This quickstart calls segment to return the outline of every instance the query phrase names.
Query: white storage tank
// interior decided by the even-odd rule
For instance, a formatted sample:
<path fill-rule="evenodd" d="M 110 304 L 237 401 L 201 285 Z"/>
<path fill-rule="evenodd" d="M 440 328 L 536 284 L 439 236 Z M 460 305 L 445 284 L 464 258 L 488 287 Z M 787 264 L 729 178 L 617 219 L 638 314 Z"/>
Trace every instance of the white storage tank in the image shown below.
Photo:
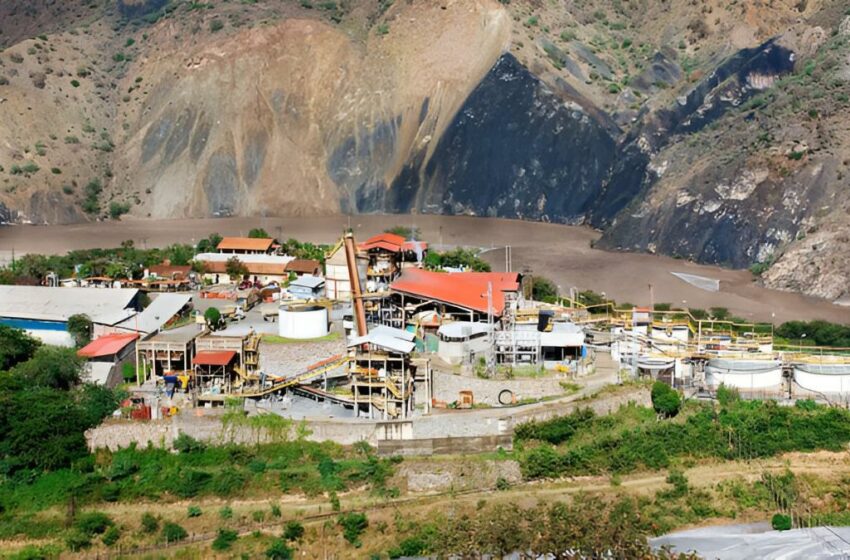
<path fill-rule="evenodd" d="M 850 363 L 794 363 L 793 368 L 794 381 L 799 387 L 812 392 L 830 395 L 850 395 Z"/>
<path fill-rule="evenodd" d="M 281 337 L 295 339 L 308 339 L 319 338 L 329 334 L 328 310 L 324 306 L 305 304 L 282 305 L 279 310 L 279 333 Z"/>
<path fill-rule="evenodd" d="M 706 384 L 711 387 L 715 388 L 723 385 L 743 390 L 779 389 L 783 383 L 782 373 L 782 365 L 780 361 L 771 359 L 767 360 L 736 358 L 716 358 L 708 361 L 705 368 Z"/>

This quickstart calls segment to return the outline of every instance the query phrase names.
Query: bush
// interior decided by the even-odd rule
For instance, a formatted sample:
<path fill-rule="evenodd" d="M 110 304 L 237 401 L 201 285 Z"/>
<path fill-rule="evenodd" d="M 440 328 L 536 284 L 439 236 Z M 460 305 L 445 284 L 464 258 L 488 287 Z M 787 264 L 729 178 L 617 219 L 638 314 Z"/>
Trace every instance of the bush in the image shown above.
<path fill-rule="evenodd" d="M 221 519 L 226 519 L 224 520 L 231 519 L 233 516 L 233 511 L 231 507 L 229 506 L 223 506 L 219 511 L 219 515 Z"/>
<path fill-rule="evenodd" d="M 678 413 L 681 406 L 681 399 L 679 393 L 674 389 L 662 382 L 657 381 L 652 385 L 651 396 L 653 407 L 657 413 L 669 418 L 674 416 Z"/>
<path fill-rule="evenodd" d="M 228 550 L 231 546 L 238 538 L 238 534 L 235 530 L 222 529 L 218 529 L 218 533 L 212 544 L 212 549 L 216 551 L 223 551 Z"/>
<path fill-rule="evenodd" d="M 305 531 L 303 526 L 300 522 L 293 520 L 287 522 L 284 528 L 283 534 L 283 538 L 287 541 L 296 541 L 300 540 L 303 536 Z"/>
<path fill-rule="evenodd" d="M 166 542 L 176 542 L 184 540 L 188 537 L 188 533 L 184 528 L 177 524 L 172 522 L 167 522 L 162 526 L 161 537 Z"/>
<path fill-rule="evenodd" d="M 344 538 L 351 544 L 358 548 L 361 546 L 360 537 L 368 526 L 368 521 L 367 516 L 363 513 L 351 512 L 339 516 L 338 523 L 342 528 Z"/>
<path fill-rule="evenodd" d="M 286 543 L 278 539 L 273 542 L 265 552 L 265 556 L 271 560 L 291 560 L 293 557 L 293 551 Z"/>
<path fill-rule="evenodd" d="M 790 516 L 778 513 L 773 516 L 771 520 L 771 524 L 773 529 L 779 531 L 784 531 L 792 529 L 792 520 Z"/>
<path fill-rule="evenodd" d="M 141 529 L 143 533 L 151 534 L 156 532 L 159 527 L 159 520 L 154 516 L 148 512 L 145 512 L 141 518 Z"/>
<path fill-rule="evenodd" d="M 173 442 L 173 448 L 180 453 L 198 453 L 203 452 L 206 448 L 205 444 L 182 432 L 180 432 Z"/>
<path fill-rule="evenodd" d="M 280 506 L 276 504 L 272 504 L 271 507 L 271 513 L 272 517 L 276 518 L 280 518 L 282 514 Z"/>
<path fill-rule="evenodd" d="M 187 515 L 189 518 L 200 517 L 202 514 L 202 510 L 199 506 L 195 505 L 194 505 L 187 507 Z"/>
<path fill-rule="evenodd" d="M 91 319 L 86 314 L 76 314 L 70 316 L 67 322 L 67 329 L 74 340 L 76 345 L 80 347 L 87 345 L 91 341 L 93 326 Z"/>
<path fill-rule="evenodd" d="M 210 31 L 214 33 L 220 31 L 224 26 L 224 22 L 219 19 L 214 19 L 210 21 Z"/>
<path fill-rule="evenodd" d="M 101 512 L 89 512 L 79 516 L 74 524 L 76 529 L 87 535 L 103 534 L 108 528 L 114 525 L 112 519 L 107 515 Z"/>
<path fill-rule="evenodd" d="M 111 201 L 109 207 L 109 214 L 112 219 L 119 219 L 122 215 L 127 214 L 130 210 L 130 204 L 126 202 L 122 203 L 115 201 Z"/>
<path fill-rule="evenodd" d="M 104 533 L 101 539 L 104 545 L 110 547 L 118 541 L 120 537 L 120 530 L 115 526 L 110 526 Z"/>
<path fill-rule="evenodd" d="M 65 537 L 65 543 L 68 549 L 73 552 L 77 552 L 82 550 L 91 546 L 91 541 L 90 536 L 78 530 L 73 530 Z"/>
<path fill-rule="evenodd" d="M 219 310 L 214 307 L 209 307 L 204 313 L 204 317 L 208 326 L 214 331 L 220 325 L 221 321 L 221 314 Z"/>

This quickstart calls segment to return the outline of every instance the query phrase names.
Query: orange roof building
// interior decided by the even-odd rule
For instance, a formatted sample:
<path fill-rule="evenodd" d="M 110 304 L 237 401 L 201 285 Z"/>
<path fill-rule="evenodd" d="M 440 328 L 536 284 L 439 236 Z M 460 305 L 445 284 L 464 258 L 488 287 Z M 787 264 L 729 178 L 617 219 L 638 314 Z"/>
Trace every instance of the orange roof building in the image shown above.
<path fill-rule="evenodd" d="M 321 276 L 321 264 L 319 261 L 311 259 L 295 259 L 286 264 L 286 272 L 293 272 L 299 275 L 308 274 L 306 275 Z"/>
<path fill-rule="evenodd" d="M 193 359 L 193 364 L 197 366 L 216 366 L 221 367 L 229 365 L 233 361 L 237 354 L 235 351 L 231 350 L 216 351 L 204 350 L 196 353 Z"/>
<path fill-rule="evenodd" d="M 98 338 L 76 352 L 78 356 L 88 358 L 104 358 L 118 355 L 130 344 L 139 338 L 138 333 L 114 333 L 98 337 Z"/>
<path fill-rule="evenodd" d="M 233 237 L 226 237 L 221 240 L 216 249 L 221 253 L 247 254 L 268 253 L 271 251 L 274 241 L 272 238 L 255 238 Z"/>
<path fill-rule="evenodd" d="M 498 317 L 504 313 L 506 302 L 506 295 L 512 294 L 517 295 L 520 290 L 519 273 L 502 273 L 466 272 L 452 273 L 434 272 L 422 269 L 408 268 L 403 271 L 401 276 L 390 285 L 390 290 L 396 293 L 439 302 L 463 309 L 488 314 L 488 285 L 492 284 L 492 313 Z"/>

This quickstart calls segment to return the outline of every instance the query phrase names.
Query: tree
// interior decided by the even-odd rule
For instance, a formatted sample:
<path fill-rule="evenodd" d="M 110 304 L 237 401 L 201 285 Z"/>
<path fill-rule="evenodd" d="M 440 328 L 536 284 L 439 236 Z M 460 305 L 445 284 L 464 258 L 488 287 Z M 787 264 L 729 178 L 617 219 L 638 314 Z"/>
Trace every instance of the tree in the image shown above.
<path fill-rule="evenodd" d="M 254 228 L 249 231 L 248 236 L 250 238 L 267 239 L 271 237 L 266 231 L 265 229 L 261 228 Z"/>
<path fill-rule="evenodd" d="M 209 307 L 204 313 L 204 317 L 210 329 L 215 330 L 217 329 L 221 322 L 221 314 L 219 310 L 214 307 Z"/>
<path fill-rule="evenodd" d="M 0 371 L 7 370 L 19 363 L 29 360 L 34 354 L 36 350 L 40 345 L 38 340 L 28 335 L 24 330 L 10 327 L 5 325 L 0 325 Z"/>
<path fill-rule="evenodd" d="M 24 385 L 43 387 L 67 391 L 76 386 L 80 383 L 83 363 L 82 359 L 77 356 L 74 349 L 51 346 L 40 346 L 30 360 L 19 364 L 13 368 L 12 374 L 21 380 Z"/>
<path fill-rule="evenodd" d="M 13 473 L 24 468 L 51 470 L 65 467 L 88 453 L 83 432 L 88 429 L 80 407 L 76 405 L 71 392 L 58 390 L 47 387 L 30 387 L 13 393 L 0 411 L 0 433 L 5 434 L 0 441 L 0 472 Z"/>
<path fill-rule="evenodd" d="M 368 519 L 364 513 L 352 512 L 340 515 L 338 519 L 338 524 L 342 527 L 344 538 L 351 544 L 358 548 L 361 544 L 360 537 L 368 526 Z"/>
<path fill-rule="evenodd" d="M 248 268 L 235 256 L 228 258 L 226 265 L 226 271 L 227 273 L 233 281 L 241 279 L 248 274 Z"/>
<path fill-rule="evenodd" d="M 674 417 L 678 412 L 681 405 L 681 399 L 679 393 L 668 385 L 660 381 L 657 381 L 652 385 L 651 396 L 653 407 L 657 413 L 667 417 Z"/>
<path fill-rule="evenodd" d="M 199 241 L 197 245 L 197 251 L 200 253 L 209 253 L 217 251 L 217 247 L 222 240 L 222 236 L 217 233 L 213 233 L 206 238 Z"/>
<path fill-rule="evenodd" d="M 91 342 L 92 330 L 92 321 L 86 314 L 76 314 L 70 316 L 67 323 L 68 330 L 78 347 L 84 346 Z"/>
<path fill-rule="evenodd" d="M 792 529 L 792 520 L 790 516 L 778 513 L 773 516 L 771 520 L 771 524 L 773 529 L 779 531 L 784 531 Z"/>
<path fill-rule="evenodd" d="M 293 551 L 282 539 L 275 539 L 266 551 L 265 556 L 271 560 L 291 560 L 293 557 Z"/>
<path fill-rule="evenodd" d="M 557 286 L 550 280 L 542 276 L 534 276 L 532 279 L 532 300 L 549 303 L 554 303 L 557 301 L 558 293 Z"/>

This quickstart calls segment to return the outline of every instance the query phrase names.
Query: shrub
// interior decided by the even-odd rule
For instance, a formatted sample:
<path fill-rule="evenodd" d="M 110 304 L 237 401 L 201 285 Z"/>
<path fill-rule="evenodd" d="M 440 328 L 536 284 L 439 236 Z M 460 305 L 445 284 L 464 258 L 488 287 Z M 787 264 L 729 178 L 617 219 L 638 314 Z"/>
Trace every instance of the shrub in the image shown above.
<path fill-rule="evenodd" d="M 660 381 L 657 381 L 652 385 L 651 396 L 653 407 L 657 413 L 667 417 L 673 417 L 678 413 L 681 406 L 681 399 L 679 393 L 668 385 Z"/>
<path fill-rule="evenodd" d="M 79 144 L 80 142 L 78 137 L 71 135 L 64 137 L 64 142 L 67 144 Z"/>
<path fill-rule="evenodd" d="M 109 547 L 115 544 L 119 540 L 120 536 L 120 530 L 115 526 L 110 526 L 104 533 L 101 539 L 104 545 Z"/>
<path fill-rule="evenodd" d="M 265 553 L 265 556 L 271 560 L 291 560 L 293 557 L 293 551 L 286 543 L 279 539 L 273 541 Z"/>
<path fill-rule="evenodd" d="M 210 21 L 210 31 L 214 33 L 220 31 L 224 26 L 224 22 L 219 19 L 214 19 Z"/>
<path fill-rule="evenodd" d="M 171 522 L 167 522 L 162 526 L 161 537 L 166 542 L 174 542 L 181 541 L 187 538 L 188 534 L 186 530 L 178 524 Z"/>
<path fill-rule="evenodd" d="M 54 167 L 51 168 L 51 173 L 57 175 L 62 173 L 60 168 Z"/>
<path fill-rule="evenodd" d="M 70 83 L 71 83 L 72 87 L 77 88 L 80 86 L 80 82 L 78 80 L 74 79 L 72 79 Z"/>
<path fill-rule="evenodd" d="M 272 504 L 271 507 L 271 513 L 272 517 L 279 518 L 280 518 L 282 514 L 280 506 L 276 504 Z"/>
<path fill-rule="evenodd" d="M 368 526 L 368 521 L 367 517 L 364 513 L 350 512 L 339 516 L 338 523 L 342 528 L 344 538 L 351 544 L 358 548 L 361 546 L 360 537 Z"/>
<path fill-rule="evenodd" d="M 792 520 L 790 516 L 778 513 L 773 516 L 771 520 L 771 524 L 773 529 L 779 531 L 784 531 L 792 529 Z"/>
<path fill-rule="evenodd" d="M 142 532 L 149 534 L 155 533 L 159 527 L 159 520 L 149 512 L 145 512 L 141 518 L 141 528 Z"/>
<path fill-rule="evenodd" d="M 130 210 L 130 204 L 125 202 L 126 203 L 120 203 L 116 201 L 112 201 L 109 206 L 109 214 L 112 219 L 119 219 L 122 215 L 127 214 Z"/>
<path fill-rule="evenodd" d="M 219 515 L 221 519 L 231 519 L 233 515 L 233 511 L 231 507 L 229 506 L 223 506 L 219 511 Z"/>
<path fill-rule="evenodd" d="M 91 544 L 90 536 L 78 530 L 73 530 L 65 537 L 65 543 L 68 549 L 73 552 L 77 552 L 89 547 Z"/>
<path fill-rule="evenodd" d="M 194 505 L 187 507 L 187 515 L 189 518 L 200 517 L 202 514 L 202 510 L 199 506 L 195 505 Z"/>
<path fill-rule="evenodd" d="M 173 442 L 173 448 L 180 453 L 198 453 L 203 452 L 206 448 L 205 444 L 190 436 L 182 432 L 180 432 Z"/>
<path fill-rule="evenodd" d="M 284 528 L 283 534 L 283 538 L 287 541 L 296 541 L 300 540 L 303 536 L 305 531 L 303 526 L 300 522 L 293 520 L 287 522 Z"/>
<path fill-rule="evenodd" d="M 76 529 L 87 535 L 103 534 L 108 528 L 114 525 L 112 519 L 107 515 L 101 512 L 89 512 L 79 516 L 74 524 Z"/>
<path fill-rule="evenodd" d="M 218 529 L 218 533 L 212 544 L 213 550 L 220 551 L 228 550 L 231 546 L 238 538 L 238 534 L 235 530 L 223 529 Z"/>
<path fill-rule="evenodd" d="M 265 519 L 265 512 L 261 510 L 256 510 L 252 512 L 252 518 L 254 522 L 259 523 L 263 522 Z"/>
<path fill-rule="evenodd" d="M 211 329 L 215 330 L 219 325 L 221 321 L 221 314 L 219 310 L 214 307 L 209 307 L 204 313 L 204 317 L 207 323 Z"/>

